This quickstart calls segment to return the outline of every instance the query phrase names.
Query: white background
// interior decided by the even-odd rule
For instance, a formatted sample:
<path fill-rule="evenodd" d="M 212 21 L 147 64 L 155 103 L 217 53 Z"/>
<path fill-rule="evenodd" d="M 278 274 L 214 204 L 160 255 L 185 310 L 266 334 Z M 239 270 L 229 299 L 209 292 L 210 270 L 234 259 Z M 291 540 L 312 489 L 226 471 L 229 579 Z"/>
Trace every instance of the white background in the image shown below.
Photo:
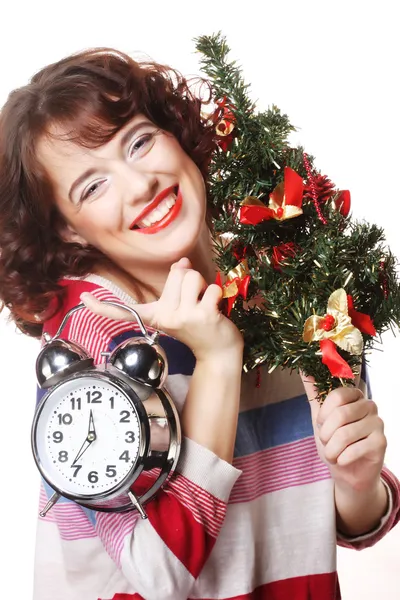
<path fill-rule="evenodd" d="M 17 1 L 1 10 L 0 65 L 0 105 L 4 102 L 9 91 L 25 82 L 39 68 L 68 54 L 91 46 L 111 46 L 135 55 L 145 53 L 160 62 L 168 63 L 187 75 L 199 73 L 198 59 L 194 52 L 193 36 L 221 31 L 227 36 L 233 58 L 240 59 L 247 81 L 252 83 L 252 94 L 262 108 L 275 102 L 300 129 L 296 137 L 317 160 L 316 164 L 341 188 L 351 189 L 354 215 L 383 225 L 394 253 L 400 258 L 398 144 L 400 136 L 399 113 L 400 99 L 398 82 L 400 47 L 394 1 L 372 2 L 357 0 L 255 2 L 251 0 L 241 3 L 203 0 L 201 5 L 190 0 L 93 2 L 70 0 L 64 3 L 37 0 L 33 3 Z M 0 420 L 1 467 L 2 577 L 2 597 L 9 593 L 19 600 L 31 599 L 38 479 L 30 452 L 29 434 L 34 405 L 34 359 L 37 348 L 36 342 L 16 333 L 13 326 L 5 324 L 4 315 L 0 322 L 1 415 Z M 339 567 L 344 600 L 398 599 L 400 583 L 400 531 L 400 526 L 375 548 L 359 553 L 339 550 Z M 387 334 L 380 353 L 376 351 L 372 359 L 372 382 L 375 398 L 385 421 L 388 441 L 387 464 L 400 476 L 400 401 L 397 381 L 400 341 Z"/>

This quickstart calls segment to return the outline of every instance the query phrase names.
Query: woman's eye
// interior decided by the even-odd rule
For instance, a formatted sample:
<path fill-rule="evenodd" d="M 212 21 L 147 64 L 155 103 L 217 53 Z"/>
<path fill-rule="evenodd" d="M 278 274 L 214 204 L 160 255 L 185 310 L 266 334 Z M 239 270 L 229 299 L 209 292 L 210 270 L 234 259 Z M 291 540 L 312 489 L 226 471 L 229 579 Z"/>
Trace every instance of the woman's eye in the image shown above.
<path fill-rule="evenodd" d="M 93 183 L 88 187 L 83 192 L 81 200 L 85 200 L 92 196 L 98 189 L 104 181 L 103 179 L 102 181 L 98 181 Z"/>
<path fill-rule="evenodd" d="M 144 134 L 135 140 L 131 145 L 129 149 L 129 156 L 131 157 L 136 154 L 140 155 L 146 153 L 152 146 L 154 142 L 154 137 L 156 132 Z"/>

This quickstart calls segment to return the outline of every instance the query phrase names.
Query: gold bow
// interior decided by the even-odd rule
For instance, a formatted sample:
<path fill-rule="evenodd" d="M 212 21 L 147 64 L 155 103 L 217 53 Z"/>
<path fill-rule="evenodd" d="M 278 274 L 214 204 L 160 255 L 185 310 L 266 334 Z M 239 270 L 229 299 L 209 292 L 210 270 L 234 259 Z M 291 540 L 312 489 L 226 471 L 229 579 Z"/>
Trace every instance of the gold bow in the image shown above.
<path fill-rule="evenodd" d="M 328 299 L 327 314 L 323 317 L 315 315 L 308 318 L 304 325 L 303 338 L 304 342 L 319 341 L 327 339 L 331 340 L 342 349 L 354 355 L 361 355 L 363 348 L 363 339 L 360 331 L 352 323 L 351 318 L 348 313 L 348 304 L 346 291 L 342 288 L 333 292 Z"/>

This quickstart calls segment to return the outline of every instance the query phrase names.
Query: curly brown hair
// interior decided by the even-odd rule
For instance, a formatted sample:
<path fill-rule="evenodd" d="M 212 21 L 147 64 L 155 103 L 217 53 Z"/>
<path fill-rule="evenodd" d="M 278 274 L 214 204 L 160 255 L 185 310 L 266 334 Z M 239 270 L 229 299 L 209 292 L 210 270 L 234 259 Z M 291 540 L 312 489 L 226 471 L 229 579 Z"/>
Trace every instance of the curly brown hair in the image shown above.
<path fill-rule="evenodd" d="M 29 84 L 12 92 L 0 114 L 0 297 L 4 306 L 8 307 L 12 318 L 23 332 L 36 337 L 41 335 L 43 322 L 59 310 L 64 289 L 58 283 L 65 276 L 83 276 L 91 272 L 96 264 L 106 259 L 96 248 L 65 242 L 59 233 L 65 221 L 55 206 L 52 183 L 36 156 L 37 142 L 49 133 L 52 125 L 60 125 L 69 132 L 67 138 L 85 147 L 95 148 L 107 143 L 122 127 L 138 113 L 145 115 L 158 127 L 173 134 L 186 152 L 200 169 L 205 179 L 210 158 L 214 145 L 214 125 L 201 116 L 202 100 L 181 74 L 170 68 L 153 62 L 139 63 L 128 56 L 113 49 L 98 48 L 75 54 L 48 66 L 33 76 Z M 211 99 L 210 86 L 201 80 L 209 92 L 207 102 Z M 141 299 L 140 287 L 137 281 L 137 298 Z"/>

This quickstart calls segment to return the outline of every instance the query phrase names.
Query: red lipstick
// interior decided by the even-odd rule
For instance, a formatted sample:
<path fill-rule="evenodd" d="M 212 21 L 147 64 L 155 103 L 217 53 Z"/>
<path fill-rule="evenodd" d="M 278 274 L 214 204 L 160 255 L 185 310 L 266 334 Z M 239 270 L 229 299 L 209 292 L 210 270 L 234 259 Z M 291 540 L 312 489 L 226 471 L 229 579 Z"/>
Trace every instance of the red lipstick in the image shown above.
<path fill-rule="evenodd" d="M 136 232 L 147 234 L 153 234 L 167 227 L 177 216 L 180 211 L 182 204 L 182 198 L 179 188 L 178 190 L 177 198 L 174 205 L 168 213 L 159 221 L 151 226 L 135 229 Z M 175 191 L 177 186 L 175 185 L 167 188 L 158 194 L 150 204 L 146 206 L 142 212 L 138 215 L 131 225 L 130 230 L 153 210 L 170 194 Z"/>

